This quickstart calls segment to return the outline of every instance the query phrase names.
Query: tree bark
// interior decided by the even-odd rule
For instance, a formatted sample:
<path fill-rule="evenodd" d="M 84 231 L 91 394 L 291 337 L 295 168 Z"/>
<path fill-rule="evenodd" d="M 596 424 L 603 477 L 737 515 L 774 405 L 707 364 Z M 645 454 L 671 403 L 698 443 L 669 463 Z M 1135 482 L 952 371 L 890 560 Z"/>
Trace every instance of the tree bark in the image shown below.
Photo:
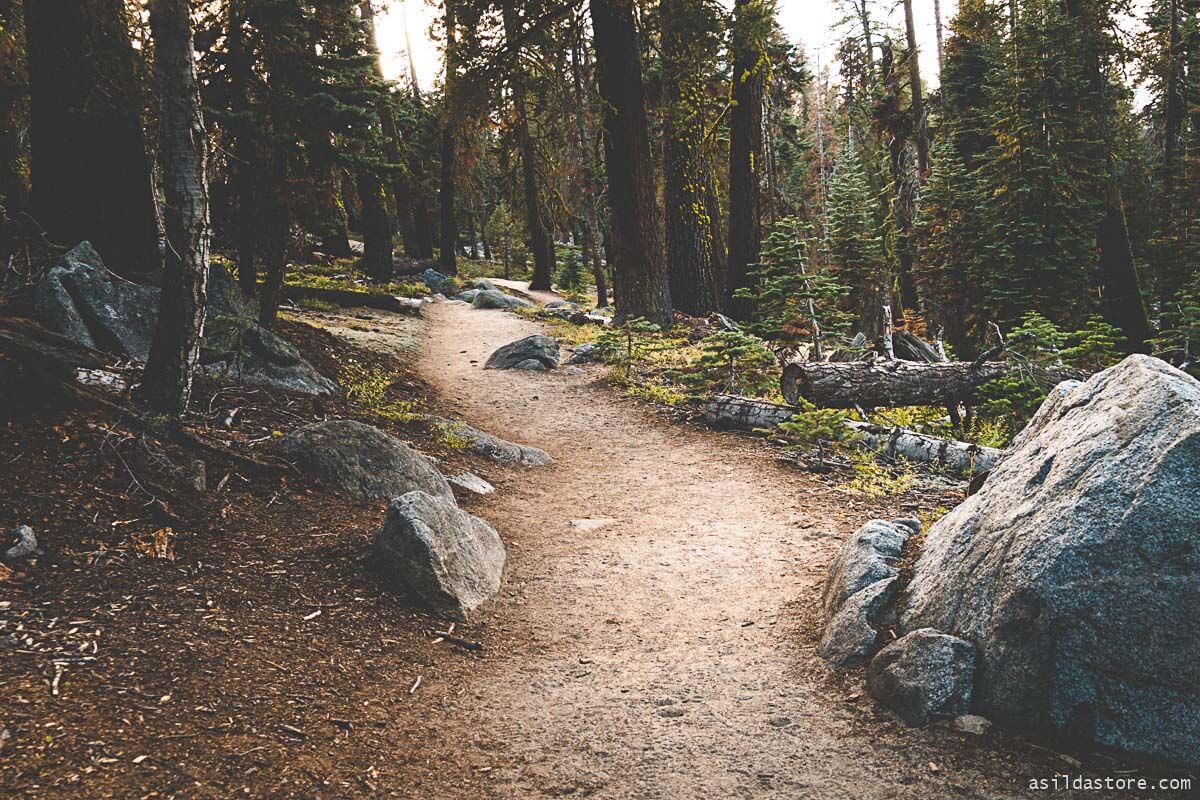
<path fill-rule="evenodd" d="M 922 184 L 927 180 L 929 172 L 927 128 L 924 119 L 924 108 L 923 87 L 920 74 L 919 51 L 916 35 L 912 0 L 904 0 L 909 70 L 910 74 L 911 112 L 918 157 L 919 180 Z"/>
<path fill-rule="evenodd" d="M 508 46 L 518 48 L 514 54 L 514 67 L 511 80 L 518 149 L 520 153 L 522 172 L 522 185 L 526 210 L 526 222 L 530 238 L 534 267 L 529 289 L 542 290 L 551 290 L 554 267 L 553 243 L 542 216 L 536 166 L 536 151 L 529 127 L 526 100 L 526 82 L 519 59 L 521 26 L 513 0 L 505 0 L 503 7 L 503 22 Z"/>
<path fill-rule="evenodd" d="M 902 457 L 910 461 L 936 464 L 967 475 L 977 475 L 988 471 L 999 461 L 1004 451 L 969 443 L 930 436 L 901 428 L 891 428 L 864 422 L 847 420 L 846 425 L 858 434 L 861 444 L 873 451 L 891 458 Z M 733 396 L 718 395 L 710 399 L 705 407 L 705 418 L 710 425 L 725 429 L 747 431 L 771 429 L 788 420 L 799 410 L 795 407 Z"/>
<path fill-rule="evenodd" d="M 719 309 L 720 291 L 715 264 L 717 258 L 708 214 L 710 197 L 713 193 L 712 180 L 704 159 L 705 122 L 700 82 L 704 79 L 695 68 L 697 59 L 689 55 L 697 46 L 688 39 L 686 28 L 681 24 L 681 16 L 695 12 L 699 0 L 662 0 L 660 5 L 665 93 L 665 116 L 663 125 L 665 232 L 665 248 L 673 307 L 692 316 L 705 316 Z"/>
<path fill-rule="evenodd" d="M 595 193 L 596 179 L 596 166 L 587 126 L 586 111 L 587 96 L 584 88 L 583 73 L 586 54 L 583 41 L 583 22 L 579 20 L 579 29 L 572 43 L 572 72 L 575 94 L 575 120 L 580 160 L 583 174 L 582 209 L 582 231 L 583 247 L 592 272 L 597 292 L 597 307 L 605 307 L 608 303 L 608 291 L 604 265 L 600 248 L 600 235 Z"/>
<path fill-rule="evenodd" d="M 167 248 L 158 318 L 140 392 L 141 400 L 152 409 L 178 419 L 185 413 L 190 399 L 193 374 L 198 361 L 205 316 L 210 237 L 206 139 L 194 58 L 194 50 L 188 0 L 151 0 L 150 20 L 155 50 L 155 74 L 158 87 L 160 136 L 159 154 L 162 166 Z"/>
<path fill-rule="evenodd" d="M 405 254 L 411 257 L 417 257 L 416 236 L 413 223 L 412 190 L 401 166 L 403 162 L 400 133 L 395 118 L 396 111 L 391 94 L 380 101 L 378 108 L 384 143 L 384 151 L 392 170 L 390 179 L 386 181 L 387 189 L 391 197 L 394 220 L 390 220 L 401 233 Z M 378 43 L 373 6 L 371 0 L 361 0 L 360 13 L 367 30 L 367 40 L 374 59 L 374 73 L 378 79 L 384 80 L 381 52 Z"/>
<path fill-rule="evenodd" d="M 591 10 L 600 96 L 604 105 L 605 148 L 608 179 L 612 245 L 610 263 L 613 269 L 617 320 L 621 321 L 641 317 L 668 329 L 673 321 L 668 281 L 660 236 L 639 43 L 631 0 L 592 0 Z"/>
<path fill-rule="evenodd" d="M 257 294 L 257 272 L 255 263 L 257 242 L 257 205 L 255 197 L 257 154 L 254 125 L 250 118 L 249 84 L 251 76 L 251 66 L 245 47 L 245 31 L 244 0 L 230 0 L 228 12 L 228 65 L 231 96 L 231 106 L 235 119 L 232 125 L 234 141 L 230 180 L 234 201 L 233 239 L 237 280 L 244 295 L 250 299 Z"/>
<path fill-rule="evenodd" d="M 458 232 L 455 205 L 454 167 L 456 151 L 456 128 L 459 123 L 455 94 L 457 78 L 456 32 L 456 0 L 444 0 L 444 20 L 446 48 L 443 116 L 441 134 L 441 165 L 439 195 L 440 221 L 440 244 L 439 269 L 446 275 L 457 275 Z"/>
<path fill-rule="evenodd" d="M 763 97 L 765 88 L 766 56 L 759 29 L 764 11 L 762 0 L 736 0 L 733 25 L 733 75 L 731 95 L 729 186 L 729 233 L 727 266 L 725 272 L 725 312 L 736 320 L 747 321 L 753 313 L 753 301 L 736 297 L 738 290 L 751 288 L 750 267 L 759 261 L 761 246 L 761 171 L 763 164 Z"/>
<path fill-rule="evenodd" d="M 857 362 L 817 362 L 788 364 L 784 369 L 781 381 L 781 392 L 786 400 L 794 403 L 803 398 L 822 408 L 867 408 L 909 406 L 940 406 L 952 403 L 971 403 L 975 401 L 977 388 L 991 379 L 1009 376 L 1029 377 L 1047 390 L 1062 381 L 1086 377 L 1081 371 L 1065 368 L 1047 370 L 1006 362 L 959 362 L 927 363 L 896 361 L 877 363 Z"/>
<path fill-rule="evenodd" d="M 359 266 L 371 282 L 387 282 L 393 278 L 393 243 L 391 219 L 384 201 L 384 189 L 378 176 L 369 168 L 360 166 L 356 175 L 356 184 L 362 209 L 362 231 L 364 239 L 364 252 Z"/>
<path fill-rule="evenodd" d="M 133 52 L 123 0 L 25 0 L 25 22 L 31 98 L 31 140 L 32 214 L 54 242 L 68 246 L 89 239 L 114 271 L 128 278 L 157 279 L 162 268 L 157 217 L 142 122 L 142 95 L 135 78 Z"/>

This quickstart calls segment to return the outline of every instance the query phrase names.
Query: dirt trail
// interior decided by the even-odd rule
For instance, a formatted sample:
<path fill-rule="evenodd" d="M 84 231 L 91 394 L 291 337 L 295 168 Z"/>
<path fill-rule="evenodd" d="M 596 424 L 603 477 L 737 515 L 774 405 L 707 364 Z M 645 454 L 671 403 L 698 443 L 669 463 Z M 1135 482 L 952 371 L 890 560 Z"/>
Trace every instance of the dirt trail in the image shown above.
<path fill-rule="evenodd" d="M 1056 764 L 1016 740 L 975 740 L 945 729 L 910 731 L 883 717 L 860 695 L 860 679 L 844 684 L 815 655 L 810 603 L 836 544 L 867 512 L 845 510 L 846 498 L 784 467 L 752 440 L 676 426 L 616 395 L 596 381 L 598 374 L 487 372 L 480 367 L 493 348 L 538 330 L 536 324 L 509 314 L 440 303 L 432 307 L 420 369 L 451 410 L 494 433 L 546 449 L 556 460 L 552 467 L 499 477 L 499 492 L 472 509 L 495 523 L 510 546 L 505 590 L 483 614 L 488 639 L 498 642 L 428 709 L 439 736 L 424 743 L 426 761 L 412 765 L 414 784 L 425 797 L 544 797 L 568 795 L 622 798 L 680 797 L 895 798 L 1023 796 L 1029 775 L 1049 775 Z M 582 530 L 568 521 L 583 518 L 616 520 L 598 529 Z"/>

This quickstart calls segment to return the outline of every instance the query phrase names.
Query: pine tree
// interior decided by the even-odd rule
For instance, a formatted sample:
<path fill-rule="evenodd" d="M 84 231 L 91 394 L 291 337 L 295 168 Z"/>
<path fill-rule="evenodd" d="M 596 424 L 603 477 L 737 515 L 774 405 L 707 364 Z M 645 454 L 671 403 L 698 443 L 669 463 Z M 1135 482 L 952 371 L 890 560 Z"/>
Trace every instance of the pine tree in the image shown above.
<path fill-rule="evenodd" d="M 831 176 L 826 209 L 827 217 L 825 225 L 827 233 L 825 248 L 832 273 L 848 288 L 847 309 L 855 314 L 858 329 L 870 338 L 882 332 L 882 306 L 888 302 L 889 294 L 882 240 L 874 211 L 877 202 L 870 189 L 854 140 L 843 143 Z"/>
<path fill-rule="evenodd" d="M 978 169 L 979 191 L 987 211 L 987 238 L 980 249 L 979 270 L 982 313 L 989 319 L 1009 325 L 1031 308 L 1061 324 L 1080 324 L 1096 303 L 1090 291 L 1097 279 L 1096 230 L 1103 213 L 1104 150 L 1099 135 L 1098 100 L 1087 78 L 1082 58 L 1080 33 L 1055 0 L 1027 0 L 1018 14 L 1001 79 L 990 84 L 991 125 L 995 140 Z"/>

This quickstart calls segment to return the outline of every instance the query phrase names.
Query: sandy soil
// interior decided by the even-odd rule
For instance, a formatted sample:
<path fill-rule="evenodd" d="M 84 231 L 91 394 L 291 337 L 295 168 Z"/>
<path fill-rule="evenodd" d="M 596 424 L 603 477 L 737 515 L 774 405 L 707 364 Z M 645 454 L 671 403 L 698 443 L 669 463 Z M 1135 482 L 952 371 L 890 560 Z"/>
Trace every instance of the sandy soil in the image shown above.
<path fill-rule="evenodd" d="M 536 324 L 503 312 L 477 311 L 456 303 L 432 306 L 420 372 L 464 418 L 502 436 L 543 448 L 556 458 L 554 466 L 509 477 L 496 494 L 473 509 L 493 522 L 509 544 L 510 558 L 503 595 L 483 614 L 490 649 L 430 711 L 434 723 L 422 729 L 427 760 L 411 768 L 422 797 L 545 797 L 569 795 L 621 798 L 677 797 L 898 798 L 1024 796 L 1028 779 L 1068 768 L 1059 758 L 1010 737 L 975 738 L 943 728 L 911 731 L 889 718 L 861 693 L 861 675 L 836 676 L 816 657 L 813 606 L 820 580 L 839 539 L 869 514 L 842 495 L 782 465 L 751 439 L 675 426 L 599 385 L 597 372 L 536 374 L 481 370 L 493 348 L 538 330 Z M 613 521 L 572 526 L 579 519 Z"/>

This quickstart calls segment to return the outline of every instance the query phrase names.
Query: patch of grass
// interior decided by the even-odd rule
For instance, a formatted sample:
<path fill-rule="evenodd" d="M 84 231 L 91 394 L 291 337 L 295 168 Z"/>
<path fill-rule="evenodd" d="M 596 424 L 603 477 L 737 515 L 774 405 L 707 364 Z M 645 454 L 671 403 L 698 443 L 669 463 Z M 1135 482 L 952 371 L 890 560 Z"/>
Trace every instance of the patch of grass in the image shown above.
<path fill-rule="evenodd" d="M 343 363 L 339 372 L 339 381 L 344 388 L 347 398 L 356 405 L 384 419 L 401 424 L 416 421 L 421 415 L 415 412 L 416 401 L 397 401 L 389 398 L 388 392 L 393 380 L 391 375 L 387 370 L 377 367 L 367 367 L 354 360 L 350 360 Z"/>
<path fill-rule="evenodd" d="M 645 400 L 652 403 L 673 407 L 685 406 L 689 401 L 689 396 L 669 386 L 654 384 L 634 384 L 627 385 L 626 390 L 627 395 Z"/>
<path fill-rule="evenodd" d="M 459 450 L 469 448 L 472 444 L 472 440 L 464 435 L 466 424 L 459 422 L 437 422 L 430 427 L 436 442 L 445 448 Z"/>
<path fill-rule="evenodd" d="M 543 320 L 549 330 L 549 334 L 561 342 L 573 346 L 595 342 L 604 329 L 600 326 L 591 324 L 583 325 L 578 325 L 556 317 L 550 317 Z"/>
<path fill-rule="evenodd" d="M 316 298 L 303 298 L 296 302 L 298 307 L 309 311 L 320 312 L 332 312 L 337 310 L 338 306 L 334 303 Z"/>
<path fill-rule="evenodd" d="M 912 488 L 918 478 L 904 459 L 898 459 L 895 465 L 891 467 L 880 464 L 873 453 L 865 448 L 851 451 L 850 458 L 855 477 L 837 488 L 850 494 L 874 497 L 886 497 L 900 494 Z"/>

